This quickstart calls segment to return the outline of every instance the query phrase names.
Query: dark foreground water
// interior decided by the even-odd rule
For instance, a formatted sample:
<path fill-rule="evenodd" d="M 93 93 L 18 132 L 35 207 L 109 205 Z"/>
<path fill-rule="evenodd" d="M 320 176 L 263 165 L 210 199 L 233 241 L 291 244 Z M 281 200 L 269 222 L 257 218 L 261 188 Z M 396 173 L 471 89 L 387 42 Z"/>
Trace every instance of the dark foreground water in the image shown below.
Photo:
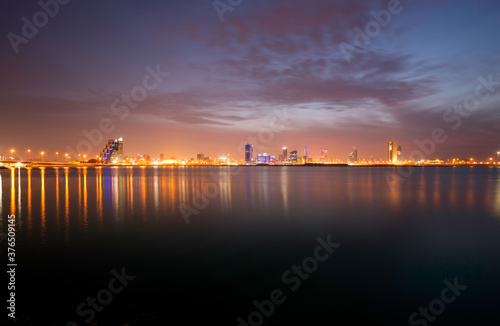
<path fill-rule="evenodd" d="M 0 214 L 5 234 L 8 214 L 16 214 L 16 307 L 17 325 L 165 325 L 498 325 L 500 312 L 500 169 L 483 167 L 417 168 L 411 175 L 396 180 L 398 169 L 389 167 L 178 167 L 0 170 Z M 2 238 L 2 253 L 7 261 L 6 239 Z M 3 299 L 8 299 L 4 283 Z"/>

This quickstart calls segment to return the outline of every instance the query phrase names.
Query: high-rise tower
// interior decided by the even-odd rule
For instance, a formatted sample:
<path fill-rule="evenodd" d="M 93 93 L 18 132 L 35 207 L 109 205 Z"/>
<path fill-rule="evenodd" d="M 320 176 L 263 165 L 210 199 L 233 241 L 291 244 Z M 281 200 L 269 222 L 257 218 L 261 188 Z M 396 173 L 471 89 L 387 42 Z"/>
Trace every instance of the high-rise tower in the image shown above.
<path fill-rule="evenodd" d="M 253 145 L 251 143 L 247 143 L 246 145 L 245 143 L 245 163 L 253 163 Z"/>
<path fill-rule="evenodd" d="M 388 163 L 394 163 L 398 162 L 398 142 L 396 141 L 389 141 L 388 144 Z"/>

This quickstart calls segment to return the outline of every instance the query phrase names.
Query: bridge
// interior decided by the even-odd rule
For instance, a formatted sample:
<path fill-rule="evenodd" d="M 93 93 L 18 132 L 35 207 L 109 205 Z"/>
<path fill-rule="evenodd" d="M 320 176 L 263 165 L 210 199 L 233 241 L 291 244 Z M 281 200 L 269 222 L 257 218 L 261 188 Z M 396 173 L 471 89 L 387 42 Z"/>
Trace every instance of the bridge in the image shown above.
<path fill-rule="evenodd" d="M 72 167 L 91 166 L 95 164 L 90 164 L 78 162 L 49 162 L 29 161 L 9 160 L 0 161 L 0 168 L 6 168 L 10 169 L 15 168 L 42 168 L 51 167 L 55 168 Z"/>

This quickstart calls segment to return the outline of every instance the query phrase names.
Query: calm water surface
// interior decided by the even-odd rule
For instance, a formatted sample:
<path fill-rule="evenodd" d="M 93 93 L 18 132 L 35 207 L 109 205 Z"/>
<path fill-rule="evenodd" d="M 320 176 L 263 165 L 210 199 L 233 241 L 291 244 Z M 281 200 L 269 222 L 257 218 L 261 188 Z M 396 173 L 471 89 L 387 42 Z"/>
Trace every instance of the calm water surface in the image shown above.
<path fill-rule="evenodd" d="M 440 296 L 445 281 L 456 278 L 468 288 L 433 321 L 433 325 L 485 324 L 498 319 L 500 272 L 500 169 L 483 167 L 453 167 L 419 168 L 401 183 L 388 182 L 387 175 L 398 173 L 395 167 L 264 167 L 139 167 L 0 170 L 0 214 L 4 231 L 8 213 L 17 215 L 18 315 L 22 324 L 45 325 L 64 325 L 71 320 L 83 326 L 89 316 L 75 311 L 79 304 L 108 286 L 112 270 L 125 270 L 136 277 L 92 319 L 99 325 L 126 325 L 203 324 L 238 325 L 237 316 L 245 318 L 256 309 L 252 302 L 268 300 L 272 290 L 281 288 L 286 298 L 261 325 L 301 325 L 338 324 L 409 325 L 408 319 L 411 314 Z M 329 235 L 340 247 L 303 280 L 294 292 L 282 279 L 282 274 L 312 255 L 320 237 L 326 239 Z"/>

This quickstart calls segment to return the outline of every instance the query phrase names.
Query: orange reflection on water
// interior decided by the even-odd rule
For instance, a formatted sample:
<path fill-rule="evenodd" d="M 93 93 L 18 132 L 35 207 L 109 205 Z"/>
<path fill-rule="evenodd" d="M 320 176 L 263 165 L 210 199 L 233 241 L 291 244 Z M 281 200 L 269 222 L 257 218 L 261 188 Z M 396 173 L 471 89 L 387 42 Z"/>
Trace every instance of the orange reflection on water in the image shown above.
<path fill-rule="evenodd" d="M 59 194 L 59 168 L 57 167 L 55 167 L 56 185 L 56 219 L 57 231 L 59 234 L 60 228 L 60 212 L 59 207 L 60 209 Z"/>
<path fill-rule="evenodd" d="M 119 172 L 118 168 L 115 166 L 111 169 L 113 169 L 113 178 L 111 183 L 112 187 L 111 193 L 112 193 L 114 197 L 113 200 L 113 207 L 115 214 L 115 221 L 119 221 L 118 220 L 120 216 L 118 212 L 120 208 L 119 203 L 119 193 L 120 189 L 118 187 L 118 182 Z"/>
<path fill-rule="evenodd" d="M 3 216 L 3 186 L 1 173 L 0 175 L 0 217 Z M 1 226 L 3 231 L 3 229 L 2 218 L 1 220 L 0 218 L 0 228 Z"/>
<path fill-rule="evenodd" d="M 65 173 L 65 238 L 69 243 L 69 171 L 68 167 L 64 167 Z"/>
<path fill-rule="evenodd" d="M 146 170 L 147 169 L 143 168 L 140 170 L 142 171 L 141 182 L 141 195 L 143 219 L 145 218 L 146 212 L 146 181 L 147 179 L 146 174 Z"/>
<path fill-rule="evenodd" d="M 103 202 L 102 195 L 102 170 L 99 166 L 99 168 L 96 168 L 96 189 L 97 219 L 97 223 L 100 229 L 102 229 L 102 220 L 103 214 L 102 209 L 103 211 L 102 200 Z"/>
<path fill-rule="evenodd" d="M 78 204 L 79 218 L 76 220 L 78 221 L 80 220 L 82 208 L 81 201 L 81 196 L 82 198 L 81 191 L 81 168 L 79 167 L 77 168 L 78 174 Z"/>
<path fill-rule="evenodd" d="M 84 212 L 84 231 L 88 231 L 88 214 L 87 195 L 87 169 L 85 166 L 83 169 L 83 174 L 84 200 L 84 204 L 83 208 Z"/>
<path fill-rule="evenodd" d="M 158 167 L 155 167 L 154 180 L 154 203 L 156 216 L 158 217 L 159 207 L 159 201 L 158 178 Z"/>
<path fill-rule="evenodd" d="M 130 178 L 128 183 L 130 191 L 129 193 L 130 203 L 130 211 L 133 215 L 134 211 L 134 182 L 133 184 L 134 178 L 134 172 L 133 174 L 134 169 L 130 168 L 129 171 L 129 178 Z"/>
<path fill-rule="evenodd" d="M 21 169 L 19 166 L 18 171 L 18 209 L 16 225 L 18 222 L 19 226 L 22 226 L 22 212 L 21 197 L 22 199 L 21 192 Z"/>
<path fill-rule="evenodd" d="M 46 242 L 46 236 L 47 234 L 46 225 L 45 198 L 45 168 L 41 167 L 40 169 L 41 179 L 41 240 L 42 244 Z"/>
<path fill-rule="evenodd" d="M 15 169 L 13 168 L 11 168 L 11 215 L 15 215 L 15 176 Z"/>
<path fill-rule="evenodd" d="M 27 188 L 28 195 L 28 202 L 27 204 L 28 208 L 28 212 L 27 216 L 28 224 L 27 228 L 28 230 L 28 236 L 31 237 L 32 227 L 32 197 L 31 178 L 31 168 L 27 168 L 28 190 Z"/>

